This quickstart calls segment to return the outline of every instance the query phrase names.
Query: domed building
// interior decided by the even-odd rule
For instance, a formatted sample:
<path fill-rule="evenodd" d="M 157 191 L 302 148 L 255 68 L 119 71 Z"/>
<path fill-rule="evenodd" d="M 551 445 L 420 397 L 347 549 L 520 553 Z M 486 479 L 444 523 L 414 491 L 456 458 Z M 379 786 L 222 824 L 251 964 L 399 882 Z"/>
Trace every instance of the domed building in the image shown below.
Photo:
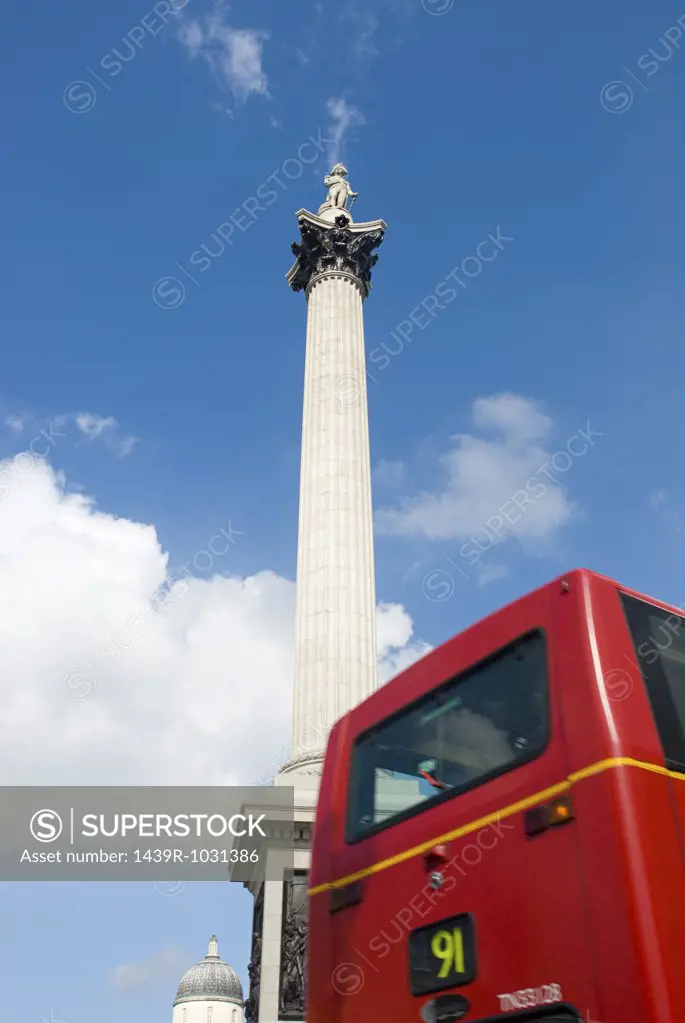
<path fill-rule="evenodd" d="M 214 934 L 209 941 L 208 953 L 204 959 L 189 969 L 181 979 L 173 1005 L 172 1023 L 243 1023 L 243 1010 L 244 1002 L 241 981 L 231 966 L 221 960 L 219 956 L 217 939 Z"/>

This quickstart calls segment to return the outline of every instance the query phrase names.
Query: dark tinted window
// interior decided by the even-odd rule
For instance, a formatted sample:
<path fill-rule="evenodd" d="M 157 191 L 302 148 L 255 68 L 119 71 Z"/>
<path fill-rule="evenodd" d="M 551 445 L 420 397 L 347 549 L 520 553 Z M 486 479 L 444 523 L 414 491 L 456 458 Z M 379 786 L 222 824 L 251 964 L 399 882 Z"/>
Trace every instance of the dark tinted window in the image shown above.
<path fill-rule="evenodd" d="M 681 771 L 685 768 L 685 618 L 628 595 L 621 594 L 628 623 L 633 639 L 638 664 L 643 677 L 668 766 Z"/>
<path fill-rule="evenodd" d="M 359 738 L 353 751 L 348 829 L 348 839 L 352 841 L 408 815 L 506 771 L 542 752 L 548 736 L 547 677 L 544 635 L 536 632 L 453 680 Z"/>

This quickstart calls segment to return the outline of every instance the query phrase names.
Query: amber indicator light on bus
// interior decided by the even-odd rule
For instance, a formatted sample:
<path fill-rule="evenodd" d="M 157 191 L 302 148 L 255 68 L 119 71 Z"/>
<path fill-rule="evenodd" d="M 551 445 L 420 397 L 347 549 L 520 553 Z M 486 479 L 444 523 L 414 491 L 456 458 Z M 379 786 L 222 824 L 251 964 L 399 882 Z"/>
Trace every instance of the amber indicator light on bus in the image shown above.
<path fill-rule="evenodd" d="M 574 815 L 570 797 L 564 796 L 550 803 L 533 808 L 524 813 L 524 828 L 526 835 L 532 836 L 542 833 L 551 827 L 566 823 L 574 819 Z"/>

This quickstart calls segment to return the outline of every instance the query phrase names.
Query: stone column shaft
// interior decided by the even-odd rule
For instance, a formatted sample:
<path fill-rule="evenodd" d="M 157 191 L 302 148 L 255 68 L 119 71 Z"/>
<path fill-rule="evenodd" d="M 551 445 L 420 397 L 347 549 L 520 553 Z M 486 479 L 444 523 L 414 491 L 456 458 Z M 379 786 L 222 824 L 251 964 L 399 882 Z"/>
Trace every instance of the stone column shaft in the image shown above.
<path fill-rule="evenodd" d="M 294 677 L 293 756 L 280 772 L 281 779 L 293 772 L 317 777 L 328 734 L 336 720 L 377 689 L 377 662 L 370 456 L 362 305 L 370 290 L 371 269 L 378 258 L 372 251 L 382 243 L 385 227 L 383 220 L 354 225 L 348 210 L 320 208 L 318 216 L 301 209 L 297 215 L 302 242 L 292 246 L 296 261 L 286 278 L 292 289 L 306 293 L 308 303 L 301 461 Z"/>
<path fill-rule="evenodd" d="M 308 306 L 301 464 L 294 681 L 293 746 L 296 752 L 321 750 L 331 727 L 340 716 L 377 688 L 375 599 L 370 458 L 362 304 L 363 298 L 360 283 L 352 274 L 333 272 L 313 278 L 308 291 Z"/>

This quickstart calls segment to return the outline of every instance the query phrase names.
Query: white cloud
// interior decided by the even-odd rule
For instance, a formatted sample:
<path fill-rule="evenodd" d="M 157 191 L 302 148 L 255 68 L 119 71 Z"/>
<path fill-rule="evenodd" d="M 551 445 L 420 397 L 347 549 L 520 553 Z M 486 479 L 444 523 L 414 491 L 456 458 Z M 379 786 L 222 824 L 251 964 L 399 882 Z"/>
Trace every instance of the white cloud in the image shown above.
<path fill-rule="evenodd" d="M 188 48 L 191 58 L 194 58 L 201 54 L 205 36 L 202 26 L 196 21 L 191 21 L 184 24 L 179 31 L 179 39 Z"/>
<path fill-rule="evenodd" d="M 341 160 L 347 133 L 350 128 L 366 125 L 366 121 L 362 113 L 355 107 L 348 103 L 344 97 L 330 97 L 327 102 L 327 110 L 331 119 L 328 129 L 328 137 L 330 141 L 329 154 L 329 159 L 331 166 Z"/>
<path fill-rule="evenodd" d="M 185 22 L 178 33 L 179 41 L 186 46 L 191 58 L 201 57 L 209 66 L 219 82 L 229 88 L 239 103 L 245 103 L 252 94 L 268 96 L 268 80 L 262 64 L 263 47 L 269 36 L 268 32 L 258 29 L 240 29 L 232 26 L 227 22 L 225 10 L 218 4 L 210 15 Z"/>
<path fill-rule="evenodd" d="M 168 560 L 153 526 L 114 517 L 97 509 L 90 497 L 67 492 L 65 480 L 40 459 L 33 459 L 31 471 L 18 475 L 10 462 L 0 463 L 0 479 L 7 470 L 17 476 L 9 493 L 0 490 L 0 699 L 3 709 L 0 731 L 0 772 L 5 784 L 105 785 L 112 784 L 260 784 L 266 766 L 286 747 L 290 734 L 295 583 L 266 570 L 244 579 L 232 574 L 232 554 L 247 526 L 220 522 L 194 558 L 197 568 L 211 571 L 210 578 L 170 578 Z M 424 651 L 405 611 L 396 605 L 382 605 L 377 616 L 382 679 Z"/>
<path fill-rule="evenodd" d="M 652 508 L 656 509 L 664 503 L 666 499 L 666 495 L 664 490 L 658 490 L 650 495 L 649 503 Z"/>
<path fill-rule="evenodd" d="M 494 563 L 493 564 L 479 565 L 477 571 L 477 585 L 483 586 L 491 582 L 498 581 L 507 577 L 509 573 L 507 567 Z"/>
<path fill-rule="evenodd" d="M 353 46 L 353 53 L 359 58 L 378 56 L 379 52 L 374 42 L 374 37 L 379 27 L 380 21 L 376 14 L 365 8 L 356 9 L 348 8 L 347 17 L 355 26 L 355 34 Z"/>
<path fill-rule="evenodd" d="M 74 434 L 84 436 L 88 442 L 100 442 L 109 450 L 120 457 L 126 457 L 131 453 L 138 442 L 138 438 L 122 434 L 119 424 L 113 417 L 105 417 L 89 412 L 57 414 L 48 420 L 41 420 L 32 414 L 8 415 L 5 419 L 5 423 L 17 438 L 22 434 L 33 433 L 32 439 L 23 439 L 20 444 L 28 446 L 29 456 L 18 454 L 15 458 L 31 460 L 36 455 L 47 457 L 52 448 L 74 442 Z"/>
<path fill-rule="evenodd" d="M 187 957 L 175 945 L 157 951 L 141 960 L 116 967 L 110 978 L 111 986 L 124 994 L 134 994 L 145 990 L 171 978 L 178 978 L 187 966 Z"/>
<path fill-rule="evenodd" d="M 553 421 L 541 412 L 534 401 L 525 397 L 506 393 L 475 400 L 473 407 L 473 422 L 478 431 L 492 437 L 464 434 L 453 437 L 453 447 L 439 459 L 445 480 L 437 490 L 402 499 L 395 507 L 380 510 L 376 519 L 378 531 L 401 536 L 423 536 L 433 540 L 444 540 L 489 537 L 488 546 L 514 536 L 524 544 L 550 538 L 581 511 L 569 500 L 563 485 L 574 459 L 567 453 L 566 442 L 559 447 L 561 471 L 551 462 L 558 454 L 549 444 L 553 431 Z"/>
<path fill-rule="evenodd" d="M 405 482 L 406 474 L 406 469 L 404 463 L 398 460 L 394 461 L 381 459 L 374 468 L 373 473 L 373 480 L 376 485 L 390 489 L 396 488 Z"/>
<path fill-rule="evenodd" d="M 8 415 L 4 421 L 6 426 L 15 434 L 20 434 L 24 430 L 26 423 L 25 417 L 21 416 Z"/>
<path fill-rule="evenodd" d="M 382 603 L 378 605 L 377 626 L 377 643 L 379 659 L 379 682 L 385 683 L 430 651 L 433 647 L 418 639 L 412 640 L 414 628 L 412 619 L 401 605 Z"/>
<path fill-rule="evenodd" d="M 112 417 L 102 417 L 89 412 L 76 413 L 74 418 L 77 429 L 90 441 L 101 439 L 109 449 L 113 451 L 121 457 L 125 457 L 131 453 L 137 441 L 136 437 L 120 435 L 118 422 Z M 63 423 L 67 417 L 56 417 Z"/>
<path fill-rule="evenodd" d="M 90 413 L 80 413 L 75 416 L 77 426 L 90 440 L 100 436 L 106 430 L 118 427 L 117 422 L 111 417 L 106 418 L 97 416 Z"/>
<path fill-rule="evenodd" d="M 420 3 L 417 10 L 417 0 L 377 0 L 373 5 L 357 0 L 346 0 L 340 10 L 340 22 L 351 27 L 353 35 L 349 48 L 352 54 L 360 59 L 378 56 L 379 50 L 375 43 L 376 36 L 380 35 L 382 22 L 382 38 L 391 47 L 396 46 L 397 33 L 392 30 L 393 21 L 399 19 L 403 29 L 409 29 L 411 18 L 422 12 Z M 374 6 L 373 12 L 369 7 Z"/>
<path fill-rule="evenodd" d="M 215 102 L 212 104 L 212 108 L 215 112 L 219 114 L 224 115 L 232 119 L 236 118 L 235 117 L 235 112 L 229 107 L 223 103 Z"/>

